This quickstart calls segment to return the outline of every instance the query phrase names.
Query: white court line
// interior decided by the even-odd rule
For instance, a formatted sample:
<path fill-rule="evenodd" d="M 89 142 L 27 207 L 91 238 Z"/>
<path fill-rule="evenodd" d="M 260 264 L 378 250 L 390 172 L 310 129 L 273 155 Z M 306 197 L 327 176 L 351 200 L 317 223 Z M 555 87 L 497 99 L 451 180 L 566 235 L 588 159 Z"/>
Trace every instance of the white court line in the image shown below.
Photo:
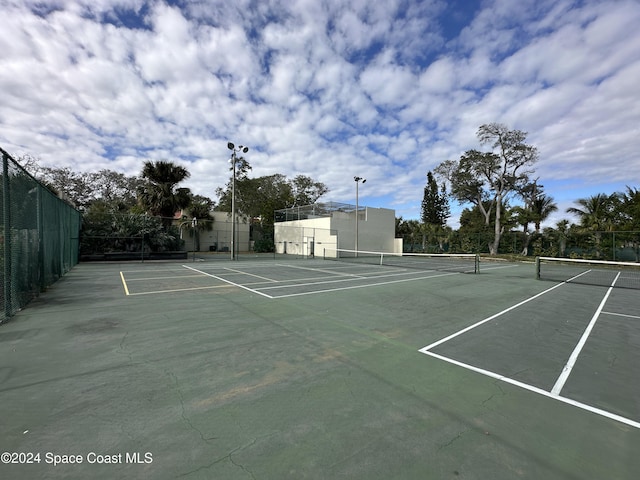
<path fill-rule="evenodd" d="M 551 391 L 551 395 L 559 395 L 571 372 L 576 362 L 578 357 L 599 317 L 601 312 L 611 293 L 620 274 L 619 271 L 597 309 L 579 341 L 564 367 L 562 372 Z"/>
<path fill-rule="evenodd" d="M 281 295 L 270 297 L 275 299 L 315 294 L 339 291 L 383 285 L 412 281 L 433 278 L 460 274 L 460 272 L 452 272 L 450 273 L 438 274 L 434 275 L 418 277 L 374 283 L 368 283 L 364 285 L 358 285 L 322 290 L 317 290 L 309 292 L 304 292 L 291 294 Z M 301 287 L 309 284 L 300 284 Z"/>
<path fill-rule="evenodd" d="M 277 280 L 261 276 L 243 271 L 225 267 L 225 271 L 226 270 L 240 274 L 246 275 L 254 277 L 271 282 L 277 282 Z"/>
<path fill-rule="evenodd" d="M 612 283 L 597 309 L 588 325 L 578 343 L 571 354 L 558 379 L 551 390 L 551 395 L 560 395 L 560 393 L 571 373 L 581 351 L 596 323 L 605 304 L 609 298 L 609 296 L 620 275 L 619 271 Z"/>
<path fill-rule="evenodd" d="M 121 270 L 120 275 L 121 279 L 124 289 L 126 295 L 128 296 L 130 295 L 127 284 L 125 280 L 123 272 Z"/>
<path fill-rule="evenodd" d="M 425 273 L 433 273 L 430 271 L 407 271 L 403 270 L 402 273 L 382 274 L 378 274 L 381 272 L 372 272 L 367 276 L 345 277 L 333 275 L 325 277 L 306 278 L 287 280 L 283 280 L 277 285 L 260 287 L 261 290 L 303 287 L 309 285 L 317 285 L 331 283 L 336 283 L 351 282 L 361 280 L 382 279 L 401 276 L 403 277 L 412 276 L 402 281 L 406 281 L 431 277 L 424 277 Z M 456 274 L 460 272 L 450 272 L 448 274 Z M 379 283 L 372 284 L 370 283 L 366 285 L 378 285 Z M 413 277 L 416 275 L 422 275 L 419 277 Z M 251 285 L 261 285 L 257 283 Z M 289 283 L 291 282 L 299 282 L 297 283 Z"/>
<path fill-rule="evenodd" d="M 606 312 L 604 311 L 600 314 L 607 315 L 618 316 L 623 317 L 636 319 L 640 319 L 640 316 L 625 314 L 610 312 Z"/>
<path fill-rule="evenodd" d="M 433 357 L 444 361 L 473 371 L 498 380 L 524 389 L 536 393 L 545 397 L 553 399 L 616 421 L 630 426 L 636 428 L 640 429 L 640 422 L 635 421 L 630 419 L 574 400 L 569 398 L 556 395 L 539 388 L 493 372 L 486 370 L 428 351 L 420 351 Z"/>
<path fill-rule="evenodd" d="M 214 278 L 223 282 L 237 287 L 259 295 L 263 296 L 267 298 L 274 298 L 269 295 L 250 288 L 236 283 L 215 275 L 202 271 L 186 265 L 181 265 L 183 267 L 210 277 Z"/>
<path fill-rule="evenodd" d="M 479 326 L 521 306 L 565 284 L 578 277 L 587 273 L 589 271 L 585 271 L 573 277 L 566 282 L 559 283 L 550 288 L 545 290 L 514 305 L 476 323 L 442 339 L 424 347 L 418 351 L 424 353 L 433 348 L 473 329 Z"/>
<path fill-rule="evenodd" d="M 291 265 L 281 264 L 277 264 L 277 266 L 285 267 L 290 268 L 297 269 L 315 271 L 313 272 L 329 273 L 334 275 L 343 276 L 362 278 L 360 275 L 348 273 L 336 272 L 335 270 L 331 270 L 322 268 L 318 268 L 304 267 Z"/>
<path fill-rule="evenodd" d="M 504 314 L 569 282 L 589 272 L 590 269 L 573 277 L 566 282 L 562 282 L 492 316 L 468 327 L 445 338 L 431 344 L 419 350 L 420 352 L 450 363 L 525 389 L 543 396 L 557 400 L 562 402 L 625 424 L 640 429 L 640 422 L 635 421 L 622 416 L 558 395 L 539 388 L 510 378 L 490 371 L 486 370 L 434 353 L 429 350 L 443 343 Z"/>
<path fill-rule="evenodd" d="M 486 318 L 459 331 L 435 342 L 420 349 L 419 352 L 425 353 L 429 350 L 458 336 L 463 334 L 479 326 L 521 306 L 565 284 L 566 283 L 560 283 L 520 302 L 491 316 Z"/>
<path fill-rule="evenodd" d="M 283 281 L 280 284 L 271 286 L 260 287 L 260 290 L 270 290 L 282 288 L 296 288 L 311 285 L 316 285 L 336 283 L 351 282 L 361 280 L 382 279 L 392 277 L 403 276 L 405 277 L 412 273 L 411 271 L 406 273 L 399 273 L 388 275 L 381 275 L 362 277 L 350 277 L 346 278 L 340 277 L 338 278 L 334 275 L 330 277 L 325 277 L 302 279 Z M 401 280 L 406 281 L 417 279 L 416 277 L 413 277 L 406 279 Z M 293 281 L 300 282 L 305 281 L 302 283 L 298 283 L 288 284 Z M 366 285 L 378 285 L 379 283 L 373 284 L 369 283 Z M 423 275 L 417 278 L 425 278 Z M 417 272 L 413 271 L 414 276 Z M 426 272 L 422 272 L 422 275 Z"/>
<path fill-rule="evenodd" d="M 202 276 L 200 275 L 187 275 L 181 274 L 183 275 L 176 275 L 159 277 L 133 278 L 129 278 L 128 282 L 141 281 L 158 280 L 182 278 L 196 278 Z"/>
<path fill-rule="evenodd" d="M 193 287 L 177 289 L 161 290 L 153 291 L 149 291 L 134 293 L 127 294 L 133 296 L 149 295 L 179 292 L 183 292 L 201 290 L 207 289 L 230 288 L 231 285 L 224 284 L 226 285 L 220 285 L 200 287 Z"/>

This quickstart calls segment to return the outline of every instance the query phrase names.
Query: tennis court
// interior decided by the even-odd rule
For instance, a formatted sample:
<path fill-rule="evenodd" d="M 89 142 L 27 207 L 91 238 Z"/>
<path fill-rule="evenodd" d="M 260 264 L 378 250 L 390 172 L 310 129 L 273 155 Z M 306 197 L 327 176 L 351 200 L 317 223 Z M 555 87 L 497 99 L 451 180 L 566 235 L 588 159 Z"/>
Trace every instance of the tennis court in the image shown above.
<path fill-rule="evenodd" d="M 342 259 L 308 260 L 304 262 L 259 262 L 240 266 L 236 264 L 226 265 L 196 263 L 153 269 L 128 269 L 120 272 L 124 290 L 127 295 L 147 295 L 222 288 L 233 286 L 272 299 L 394 284 L 467 273 L 476 273 L 478 256 L 474 255 L 443 255 L 444 259 L 437 255 L 391 255 L 393 261 L 383 260 L 382 254 L 368 255 L 360 253 L 357 257 Z"/>
<path fill-rule="evenodd" d="M 346 261 L 286 258 L 233 261 L 205 257 L 182 263 L 81 264 L 0 329 L 0 401 L 3 405 L 1 451 L 40 454 L 40 462 L 0 464 L 2 478 L 303 478 L 632 479 L 640 469 L 640 390 L 636 373 L 640 358 L 640 301 L 635 283 L 610 279 L 599 285 L 537 279 L 534 264 L 482 261 L 477 274 L 465 265 L 389 264 L 359 255 Z M 74 455 L 83 462 L 53 464 L 46 460 Z"/>

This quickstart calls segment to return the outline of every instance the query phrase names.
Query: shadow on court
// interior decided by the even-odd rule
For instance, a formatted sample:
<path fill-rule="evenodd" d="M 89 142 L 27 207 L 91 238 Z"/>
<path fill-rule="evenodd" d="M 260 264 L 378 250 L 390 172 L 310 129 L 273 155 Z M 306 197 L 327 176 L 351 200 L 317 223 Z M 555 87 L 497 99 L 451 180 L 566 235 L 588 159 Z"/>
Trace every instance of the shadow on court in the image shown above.
<path fill-rule="evenodd" d="M 640 468 L 640 392 L 636 379 L 640 341 L 640 304 L 636 290 L 614 289 L 603 305 L 606 287 L 563 285 L 544 293 L 556 284 L 536 280 L 532 264 L 483 263 L 480 274 L 418 271 L 391 267 L 347 266 L 331 262 L 280 259 L 272 261 L 229 261 L 177 263 L 81 264 L 0 329 L 1 452 L 15 453 L 0 465 L 1 478 L 384 479 L 602 479 L 635 479 Z M 589 325 L 591 331 L 558 389 L 559 380 Z"/>

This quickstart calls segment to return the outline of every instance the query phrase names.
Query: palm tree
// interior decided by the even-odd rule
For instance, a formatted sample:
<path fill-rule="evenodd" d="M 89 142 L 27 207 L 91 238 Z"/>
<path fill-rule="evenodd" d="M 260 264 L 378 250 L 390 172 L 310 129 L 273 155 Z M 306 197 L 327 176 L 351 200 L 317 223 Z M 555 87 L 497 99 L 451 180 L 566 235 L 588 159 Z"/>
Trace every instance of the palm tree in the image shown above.
<path fill-rule="evenodd" d="M 543 222 L 554 212 L 558 210 L 558 206 L 554 201 L 553 197 L 542 194 L 537 197 L 532 203 L 531 208 L 536 233 L 540 233 L 541 223 Z"/>
<path fill-rule="evenodd" d="M 190 176 L 189 172 L 185 168 L 168 161 L 146 161 L 141 175 L 145 183 L 138 188 L 138 199 L 140 204 L 149 214 L 162 217 L 162 222 L 165 228 L 171 225 L 175 212 L 188 206 L 191 201 L 191 194 L 189 188 L 175 188 L 178 184 Z"/>
<path fill-rule="evenodd" d="M 597 194 L 590 197 L 576 200 L 576 203 L 581 207 L 570 207 L 565 212 L 575 214 L 579 218 L 581 227 L 587 231 L 593 232 L 595 243 L 597 256 L 600 256 L 600 248 L 602 232 L 613 229 L 613 212 L 616 198 L 616 195 Z"/>
<path fill-rule="evenodd" d="M 566 210 L 567 213 L 571 213 L 577 215 L 580 221 L 581 226 L 587 230 L 598 232 L 609 230 L 612 225 L 612 217 L 613 197 L 605 194 L 597 194 L 590 197 L 576 200 L 576 202 L 581 208 L 575 207 L 571 207 Z"/>
<path fill-rule="evenodd" d="M 627 186 L 626 191 L 620 194 L 620 210 L 621 222 L 624 228 L 630 230 L 636 230 L 640 229 L 640 190 Z"/>
<path fill-rule="evenodd" d="M 527 185 L 523 190 L 523 196 L 525 203 L 525 207 L 515 207 L 512 212 L 516 214 L 517 222 L 523 226 L 523 234 L 524 240 L 523 249 L 521 255 L 528 256 L 529 244 L 533 235 L 540 235 L 541 223 L 547 219 L 551 213 L 555 212 L 558 208 L 553 198 L 543 193 L 542 189 L 542 185 L 538 185 L 536 180 L 532 183 Z M 534 232 L 530 235 L 528 228 L 529 223 L 534 223 Z"/>
<path fill-rule="evenodd" d="M 212 231 L 214 219 L 210 213 L 213 208 L 213 202 L 207 198 L 199 196 L 194 196 L 193 201 L 189 208 L 192 218 L 198 219 L 195 228 L 190 229 L 190 235 L 194 236 L 194 248 L 196 251 L 200 251 L 200 232 L 205 231 Z"/>

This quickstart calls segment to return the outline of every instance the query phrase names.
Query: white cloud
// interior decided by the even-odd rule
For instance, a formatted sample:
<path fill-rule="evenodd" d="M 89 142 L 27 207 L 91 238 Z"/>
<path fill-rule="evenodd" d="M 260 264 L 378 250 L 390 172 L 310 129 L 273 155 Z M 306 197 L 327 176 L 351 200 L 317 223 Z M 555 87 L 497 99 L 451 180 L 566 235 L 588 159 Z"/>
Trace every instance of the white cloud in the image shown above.
<path fill-rule="evenodd" d="M 144 160 L 165 158 L 180 162 L 193 172 L 188 185 L 198 193 L 210 195 L 228 179 L 226 140 L 249 145 L 254 174 L 310 175 L 330 186 L 329 200 L 350 201 L 354 195 L 353 174 L 369 178 L 362 199 L 418 215 L 426 171 L 478 144 L 474 134 L 482 123 L 497 121 L 529 132 L 529 139 L 542 152 L 538 172 L 544 185 L 555 185 L 564 196 L 560 180 L 598 188 L 618 188 L 625 183 L 640 184 L 637 80 L 640 76 L 640 5 L 635 1 L 571 2 L 567 0 L 513 2 L 508 0 L 488 1 L 460 32 L 446 32 L 440 17 L 447 10 L 447 2 L 280 1 L 186 2 L 182 8 L 159 1 L 85 0 L 47 2 L 0 0 L 6 18 L 0 43 L 0 146 L 16 154 L 31 153 L 48 165 L 67 166 L 81 170 L 112 168 L 130 174 L 138 173 Z M 135 14 L 142 23 L 131 29 Z"/>

